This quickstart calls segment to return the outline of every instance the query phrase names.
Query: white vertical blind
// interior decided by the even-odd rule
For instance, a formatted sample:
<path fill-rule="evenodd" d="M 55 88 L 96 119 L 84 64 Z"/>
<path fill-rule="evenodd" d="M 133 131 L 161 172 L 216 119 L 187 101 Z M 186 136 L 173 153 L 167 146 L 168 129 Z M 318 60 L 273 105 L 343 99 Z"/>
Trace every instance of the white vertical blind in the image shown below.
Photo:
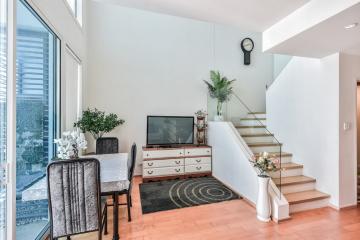
<path fill-rule="evenodd" d="M 69 130 L 73 129 L 73 125 L 77 120 L 80 114 L 81 106 L 81 66 L 80 61 L 72 51 L 68 47 L 65 56 L 65 86 L 65 111 L 64 110 L 61 112 L 65 112 L 65 129 L 63 130 Z"/>

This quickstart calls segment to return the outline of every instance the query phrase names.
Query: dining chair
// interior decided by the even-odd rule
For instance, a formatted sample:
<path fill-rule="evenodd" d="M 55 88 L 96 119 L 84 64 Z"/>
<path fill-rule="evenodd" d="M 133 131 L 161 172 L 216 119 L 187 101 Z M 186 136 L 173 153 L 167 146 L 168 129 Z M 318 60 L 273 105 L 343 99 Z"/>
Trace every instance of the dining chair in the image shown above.
<path fill-rule="evenodd" d="M 96 154 L 107 154 L 118 153 L 119 151 L 119 147 L 118 138 L 114 137 L 101 137 L 103 138 L 98 138 L 96 141 Z"/>
<path fill-rule="evenodd" d="M 89 232 L 98 231 L 98 239 L 101 240 L 102 236 L 102 230 L 107 231 L 107 210 L 105 202 L 101 200 L 100 177 L 100 164 L 98 160 L 93 158 L 85 158 L 76 160 L 61 160 L 50 163 L 47 168 L 47 175 L 49 207 L 50 231 L 50 240 L 57 239 L 64 237 L 70 240 L 70 236 Z"/>
<path fill-rule="evenodd" d="M 131 195 L 132 185 L 134 173 L 135 163 L 136 159 L 137 149 L 136 143 L 133 143 L 132 147 L 131 148 L 130 159 L 129 157 L 127 165 L 128 171 L 128 179 L 127 184 L 122 184 L 122 186 L 120 186 L 124 189 L 119 190 L 119 195 L 126 195 L 126 203 L 119 203 L 119 205 L 127 205 L 128 217 L 128 221 L 131 222 L 131 215 L 132 199 Z M 107 204 L 106 202 L 106 208 L 109 206 L 114 206 L 114 204 Z"/>

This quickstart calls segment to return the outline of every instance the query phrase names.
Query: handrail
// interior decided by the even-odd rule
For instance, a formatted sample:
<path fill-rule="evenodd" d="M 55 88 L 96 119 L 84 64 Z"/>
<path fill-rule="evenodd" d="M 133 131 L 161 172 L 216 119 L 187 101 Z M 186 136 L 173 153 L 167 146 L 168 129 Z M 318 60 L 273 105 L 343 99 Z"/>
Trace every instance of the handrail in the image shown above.
<path fill-rule="evenodd" d="M 239 96 L 234 93 L 231 94 L 245 107 L 249 114 L 253 115 L 254 119 L 259 122 L 260 126 L 261 126 L 265 129 L 267 133 L 269 133 L 279 146 L 279 177 L 280 181 L 279 184 L 280 198 L 281 200 L 281 196 L 282 190 L 281 192 L 282 182 L 281 170 L 282 168 L 282 145 L 278 139 L 273 135 L 261 121 L 261 120 L 257 118 L 253 111 L 249 108 Z"/>

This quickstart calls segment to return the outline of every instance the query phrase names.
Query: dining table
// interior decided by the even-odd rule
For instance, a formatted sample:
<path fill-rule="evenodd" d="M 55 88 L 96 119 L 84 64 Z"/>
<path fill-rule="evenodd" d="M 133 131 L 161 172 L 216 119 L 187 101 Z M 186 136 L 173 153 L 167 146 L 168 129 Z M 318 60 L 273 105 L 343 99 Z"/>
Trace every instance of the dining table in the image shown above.
<path fill-rule="evenodd" d="M 113 240 L 119 240 L 119 223 L 118 219 L 119 215 L 118 207 L 119 203 L 119 195 L 123 190 L 128 188 L 129 184 L 128 175 L 128 163 L 129 153 L 115 153 L 113 154 L 102 154 L 86 155 L 86 158 L 95 158 L 99 160 L 100 164 L 101 196 L 112 196 L 114 200 L 113 207 L 114 205 L 113 214 Z"/>

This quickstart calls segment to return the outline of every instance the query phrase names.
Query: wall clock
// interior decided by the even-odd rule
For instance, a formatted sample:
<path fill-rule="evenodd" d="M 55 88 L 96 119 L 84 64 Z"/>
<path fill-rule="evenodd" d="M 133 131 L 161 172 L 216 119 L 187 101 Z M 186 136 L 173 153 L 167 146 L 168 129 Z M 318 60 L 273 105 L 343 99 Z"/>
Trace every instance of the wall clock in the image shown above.
<path fill-rule="evenodd" d="M 241 44 L 241 48 L 244 53 L 244 65 L 250 65 L 250 56 L 252 51 L 254 47 L 254 43 L 252 39 L 250 38 L 246 38 L 242 40 Z"/>

